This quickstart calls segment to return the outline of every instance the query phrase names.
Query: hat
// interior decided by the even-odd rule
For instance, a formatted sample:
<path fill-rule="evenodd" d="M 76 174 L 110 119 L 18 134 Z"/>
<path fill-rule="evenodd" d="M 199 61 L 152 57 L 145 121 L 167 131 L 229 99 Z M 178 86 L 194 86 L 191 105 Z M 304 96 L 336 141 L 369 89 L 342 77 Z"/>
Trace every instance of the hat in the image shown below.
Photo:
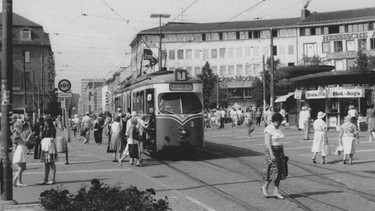
<path fill-rule="evenodd" d="M 79 116 L 80 115 L 76 114 L 75 113 L 74 118 L 78 118 Z"/>
<path fill-rule="evenodd" d="M 354 105 L 349 105 L 348 109 L 355 109 Z"/>
<path fill-rule="evenodd" d="M 307 106 L 303 106 L 302 109 L 303 110 L 307 110 Z"/>
<path fill-rule="evenodd" d="M 86 111 L 85 115 L 89 115 L 91 113 L 87 112 Z"/>
<path fill-rule="evenodd" d="M 317 118 L 322 119 L 324 117 L 325 117 L 326 114 L 320 111 L 319 111 L 317 115 Z"/>

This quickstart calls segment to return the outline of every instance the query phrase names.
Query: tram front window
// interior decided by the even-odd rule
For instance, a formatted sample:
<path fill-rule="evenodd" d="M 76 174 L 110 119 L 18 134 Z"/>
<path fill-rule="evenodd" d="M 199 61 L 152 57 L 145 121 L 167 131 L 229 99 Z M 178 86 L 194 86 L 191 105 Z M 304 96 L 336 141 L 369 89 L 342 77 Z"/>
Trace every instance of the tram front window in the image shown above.
<path fill-rule="evenodd" d="M 174 114 L 195 114 L 201 112 L 202 108 L 202 105 L 199 99 L 195 94 L 191 93 L 166 93 L 160 98 L 159 103 L 159 109 L 161 113 Z"/>

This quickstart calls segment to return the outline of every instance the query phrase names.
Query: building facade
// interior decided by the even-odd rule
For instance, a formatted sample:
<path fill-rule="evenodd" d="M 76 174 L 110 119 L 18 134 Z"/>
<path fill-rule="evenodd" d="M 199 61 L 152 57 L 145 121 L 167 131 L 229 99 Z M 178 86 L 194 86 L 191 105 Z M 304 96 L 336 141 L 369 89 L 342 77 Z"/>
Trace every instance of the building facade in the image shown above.
<path fill-rule="evenodd" d="M 301 10 L 301 17 L 285 19 L 263 20 L 215 23 L 169 23 L 164 26 L 141 31 L 130 45 L 132 50 L 132 70 L 140 75 L 146 72 L 158 71 L 157 65 L 152 67 L 151 60 L 144 55 L 145 49 L 150 49 L 153 56 L 157 57 L 159 43 L 160 29 L 163 35 L 162 60 L 162 66 L 169 70 L 180 68 L 187 69 L 192 76 L 199 74 L 204 63 L 209 62 L 213 72 L 220 76 L 220 86 L 228 87 L 234 94 L 230 103 L 239 103 L 241 107 L 246 107 L 252 103 L 249 91 L 252 87 L 253 77 L 259 77 L 263 69 L 263 59 L 271 56 L 271 45 L 274 58 L 281 61 L 280 67 L 308 64 L 313 58 L 319 58 L 321 64 L 333 65 L 336 71 L 346 71 L 352 66 L 359 50 L 369 55 L 374 55 L 375 49 L 374 32 L 375 14 L 375 8 L 360 9 L 321 13 L 312 13 L 306 9 Z"/>
<path fill-rule="evenodd" d="M 48 34 L 44 32 L 43 27 L 17 14 L 13 13 L 13 82 L 13 110 L 16 112 L 24 112 L 25 108 L 28 113 L 39 112 L 39 115 L 46 113 L 55 114 L 56 110 L 57 101 L 55 93 L 55 74 L 54 57 Z M 0 14 L 0 19 L 3 17 Z"/>

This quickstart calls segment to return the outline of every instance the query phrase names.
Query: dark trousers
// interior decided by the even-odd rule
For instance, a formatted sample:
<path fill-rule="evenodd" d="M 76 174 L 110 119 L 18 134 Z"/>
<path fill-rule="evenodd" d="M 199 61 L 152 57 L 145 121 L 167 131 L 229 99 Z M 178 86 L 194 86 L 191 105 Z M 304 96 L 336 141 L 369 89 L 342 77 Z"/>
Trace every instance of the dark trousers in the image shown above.
<path fill-rule="evenodd" d="M 98 131 L 94 131 L 94 137 L 95 143 L 101 143 L 100 139 L 100 135 L 99 130 Z"/>
<path fill-rule="evenodd" d="M 34 159 L 40 159 L 41 151 L 40 146 L 41 148 L 40 142 L 41 144 L 41 140 L 39 138 L 38 140 L 37 138 L 36 143 L 34 147 Z"/>
<path fill-rule="evenodd" d="M 221 118 L 220 121 L 220 128 L 224 128 L 225 120 L 225 118 Z"/>
<path fill-rule="evenodd" d="M 100 127 L 98 133 L 99 133 L 98 136 L 99 134 L 98 140 L 99 138 L 98 142 L 99 141 L 98 143 L 102 143 L 103 137 L 102 139 L 103 129 L 104 128 Z"/>

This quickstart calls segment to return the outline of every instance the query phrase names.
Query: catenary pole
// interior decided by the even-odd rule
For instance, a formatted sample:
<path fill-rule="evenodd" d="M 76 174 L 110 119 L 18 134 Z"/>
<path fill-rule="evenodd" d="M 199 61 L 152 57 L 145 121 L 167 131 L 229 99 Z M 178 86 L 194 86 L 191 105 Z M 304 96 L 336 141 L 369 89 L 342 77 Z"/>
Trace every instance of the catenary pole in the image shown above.
<path fill-rule="evenodd" d="M 11 132 L 10 131 L 10 116 L 12 113 L 13 96 L 12 98 L 13 86 L 12 81 L 13 63 L 12 30 L 12 23 L 13 25 L 12 16 L 12 0 L 3 0 L 2 25 L 2 68 L 1 75 L 2 73 L 1 86 L 1 133 L 0 152 L 1 156 L 0 165 L 2 171 L 1 174 L 1 188 L 0 204 L 2 207 L 8 204 L 17 204 L 13 199 L 12 178 L 12 167 L 11 162 L 9 158 L 9 149 Z"/>

